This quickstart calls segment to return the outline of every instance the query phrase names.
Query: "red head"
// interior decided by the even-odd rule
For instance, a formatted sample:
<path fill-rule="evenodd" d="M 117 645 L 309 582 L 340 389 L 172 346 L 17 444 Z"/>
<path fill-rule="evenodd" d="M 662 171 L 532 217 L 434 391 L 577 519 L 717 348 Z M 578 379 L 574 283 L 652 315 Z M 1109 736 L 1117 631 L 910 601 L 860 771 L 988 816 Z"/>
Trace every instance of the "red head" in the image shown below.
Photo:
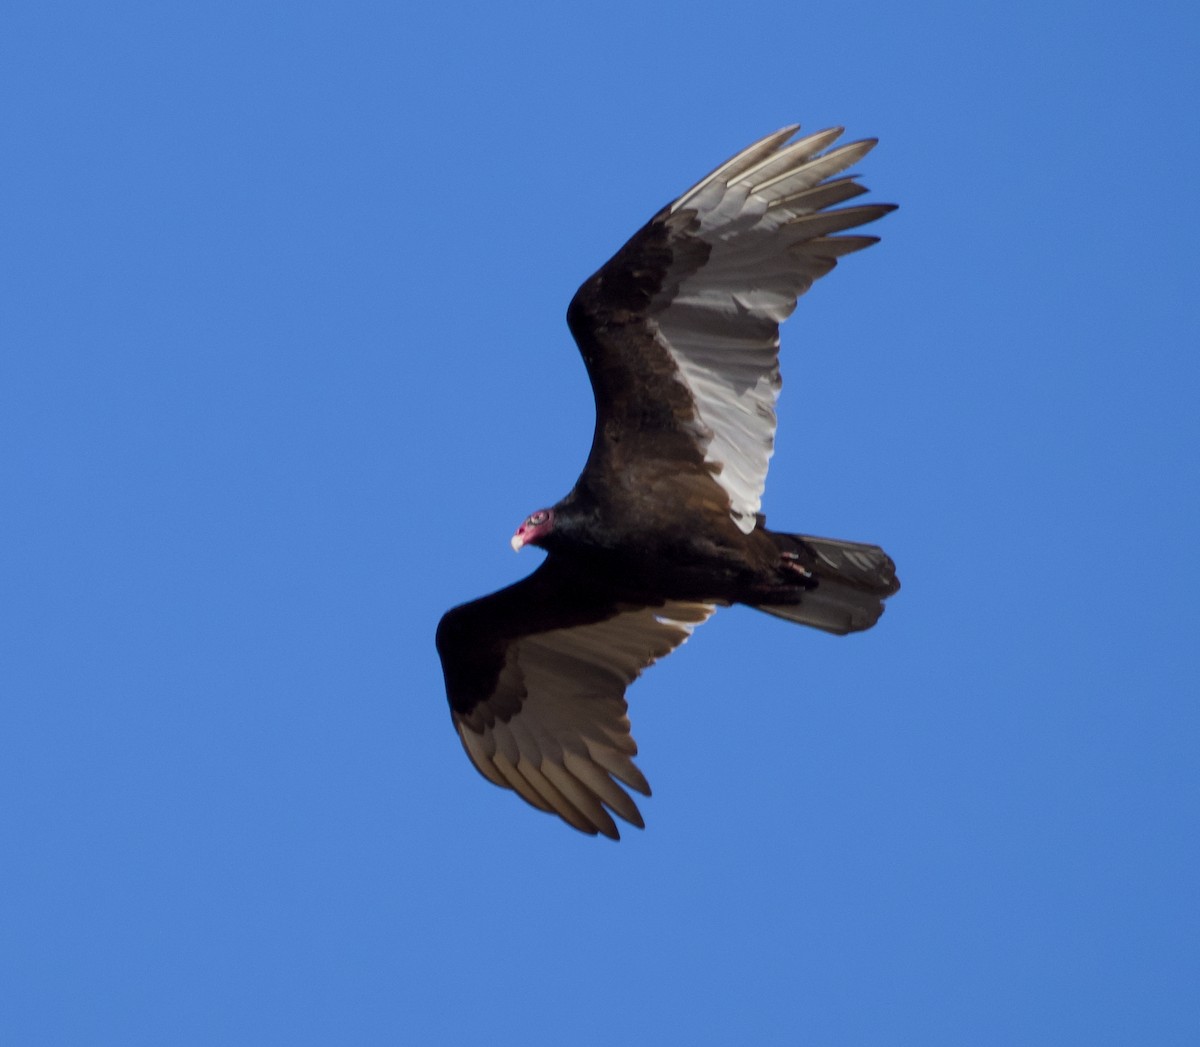
<path fill-rule="evenodd" d="M 526 544 L 539 544 L 552 531 L 554 524 L 554 511 L 550 509 L 543 509 L 532 514 L 525 520 L 511 539 L 511 543 L 514 550 L 518 551 Z"/>

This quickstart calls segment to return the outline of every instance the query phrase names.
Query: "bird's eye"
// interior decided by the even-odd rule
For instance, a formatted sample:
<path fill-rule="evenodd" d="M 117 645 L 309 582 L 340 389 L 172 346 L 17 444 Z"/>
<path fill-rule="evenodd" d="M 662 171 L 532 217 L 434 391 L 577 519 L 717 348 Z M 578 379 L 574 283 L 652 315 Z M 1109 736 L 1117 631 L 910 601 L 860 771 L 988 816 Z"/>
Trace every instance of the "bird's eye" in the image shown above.
<path fill-rule="evenodd" d="M 547 513 L 544 511 L 539 511 L 531 515 L 528 522 L 532 525 L 536 526 L 544 523 L 547 518 Z"/>

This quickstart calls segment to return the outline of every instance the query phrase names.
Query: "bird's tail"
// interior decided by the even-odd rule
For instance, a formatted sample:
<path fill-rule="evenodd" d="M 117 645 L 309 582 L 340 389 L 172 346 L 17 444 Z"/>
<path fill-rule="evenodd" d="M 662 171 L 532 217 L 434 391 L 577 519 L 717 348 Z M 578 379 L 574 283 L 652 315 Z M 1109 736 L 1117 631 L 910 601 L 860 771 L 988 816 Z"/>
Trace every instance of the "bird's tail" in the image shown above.
<path fill-rule="evenodd" d="M 809 573 L 798 602 L 755 604 L 756 609 L 778 617 L 840 635 L 867 629 L 874 625 L 884 611 L 883 601 L 901 588 L 891 558 L 878 546 L 831 539 L 767 532 L 779 547 L 781 554 Z"/>

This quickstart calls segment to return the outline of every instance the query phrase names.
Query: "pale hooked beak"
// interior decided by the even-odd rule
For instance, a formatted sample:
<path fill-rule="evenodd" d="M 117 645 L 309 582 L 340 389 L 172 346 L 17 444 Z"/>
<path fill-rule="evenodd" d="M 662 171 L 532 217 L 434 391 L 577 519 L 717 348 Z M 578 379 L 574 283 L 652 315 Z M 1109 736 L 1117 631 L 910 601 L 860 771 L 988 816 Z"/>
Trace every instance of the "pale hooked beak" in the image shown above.
<path fill-rule="evenodd" d="M 514 534 L 510 543 L 514 551 L 520 552 L 525 543 L 524 537 L 520 531 L 519 533 Z"/>

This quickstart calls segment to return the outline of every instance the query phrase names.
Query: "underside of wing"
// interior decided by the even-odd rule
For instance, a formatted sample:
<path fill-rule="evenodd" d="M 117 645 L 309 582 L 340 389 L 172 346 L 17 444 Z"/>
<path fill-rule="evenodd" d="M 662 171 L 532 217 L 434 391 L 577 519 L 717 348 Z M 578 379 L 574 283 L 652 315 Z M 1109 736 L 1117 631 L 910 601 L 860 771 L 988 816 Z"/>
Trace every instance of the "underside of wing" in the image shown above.
<path fill-rule="evenodd" d="M 827 130 L 787 143 L 797 129 L 791 126 L 757 142 L 717 169 L 651 220 L 576 295 L 567 316 L 589 371 L 597 401 L 597 427 L 588 468 L 602 469 L 624 440 L 653 430 L 668 433 L 677 442 L 661 441 L 664 448 L 677 448 L 680 436 L 690 442 L 703 466 L 728 497 L 731 517 L 746 534 L 754 529 L 774 442 L 775 406 L 781 383 L 778 361 L 780 323 L 793 312 L 797 299 L 842 256 L 875 243 L 876 237 L 837 234 L 875 220 L 894 208 L 890 205 L 837 207 L 867 190 L 844 172 L 874 147 L 874 139 L 831 148 L 842 129 Z"/>
<path fill-rule="evenodd" d="M 620 836 L 610 812 L 641 828 L 644 822 L 627 788 L 649 795 L 648 783 L 631 759 L 637 750 L 630 731 L 624 690 L 646 667 L 681 644 L 714 610 L 713 604 L 669 601 L 659 606 L 630 606 L 559 575 L 550 559 L 534 575 L 519 584 L 446 614 L 437 635 L 454 723 L 471 762 L 493 783 L 512 789 L 533 806 L 555 814 L 584 833 Z"/>

